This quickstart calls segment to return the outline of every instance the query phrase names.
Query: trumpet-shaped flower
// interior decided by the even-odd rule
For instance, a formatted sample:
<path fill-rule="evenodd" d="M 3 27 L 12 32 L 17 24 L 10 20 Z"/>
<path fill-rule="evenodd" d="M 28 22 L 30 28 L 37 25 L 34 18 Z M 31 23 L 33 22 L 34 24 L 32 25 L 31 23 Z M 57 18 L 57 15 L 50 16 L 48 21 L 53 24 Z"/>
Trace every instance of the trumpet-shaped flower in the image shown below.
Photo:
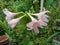
<path fill-rule="evenodd" d="M 38 20 L 39 22 L 39 27 L 44 28 L 42 27 L 47 26 L 47 23 L 42 21 L 43 20 Z"/>
<path fill-rule="evenodd" d="M 8 22 L 9 26 L 13 29 L 19 21 L 21 19 L 19 18 L 15 18 L 17 19 L 13 19 Z"/>
<path fill-rule="evenodd" d="M 18 13 L 14 13 L 7 10 L 9 9 L 4 8 L 6 9 L 3 9 L 3 11 L 6 16 L 6 20 L 8 21 L 16 15 Z"/>
<path fill-rule="evenodd" d="M 33 22 L 31 22 L 27 24 L 28 30 L 34 30 L 36 32 L 34 33 L 39 33 L 39 32 L 38 28 L 37 28 L 39 24 L 37 20 L 31 16 L 30 17 L 32 21 Z"/>
<path fill-rule="evenodd" d="M 20 20 L 25 16 L 21 16 L 21 17 L 15 19 L 11 19 L 13 20 L 8 21 L 9 26 L 13 29 L 19 21 Z"/>
<path fill-rule="evenodd" d="M 44 11 L 36 14 L 32 14 L 35 15 L 39 18 L 38 19 L 37 21 L 36 19 L 29 15 L 32 21 L 33 22 L 28 23 L 27 25 L 28 29 L 29 27 L 31 31 L 32 29 L 37 33 L 39 33 L 38 27 L 44 28 L 42 27 L 47 26 L 48 19 L 47 18 L 48 16 L 44 13 L 50 12 L 48 11 Z"/>
<path fill-rule="evenodd" d="M 48 17 L 45 13 L 46 13 L 50 11 L 42 11 L 42 12 L 34 14 L 33 15 L 37 16 L 39 20 L 44 22 L 48 22 L 47 16 Z"/>

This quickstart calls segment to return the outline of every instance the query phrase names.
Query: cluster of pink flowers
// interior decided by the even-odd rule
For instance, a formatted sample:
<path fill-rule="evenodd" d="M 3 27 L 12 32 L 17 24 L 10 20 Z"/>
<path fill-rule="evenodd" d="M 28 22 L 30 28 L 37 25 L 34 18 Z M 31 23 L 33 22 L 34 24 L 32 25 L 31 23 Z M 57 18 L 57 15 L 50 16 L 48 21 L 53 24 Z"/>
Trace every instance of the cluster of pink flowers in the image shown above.
<path fill-rule="evenodd" d="M 27 24 L 28 30 L 34 30 L 36 32 L 34 33 L 39 33 L 38 27 L 44 28 L 42 27 L 47 26 L 48 18 L 49 17 L 45 14 L 50 11 L 42 11 L 42 12 L 34 14 L 32 14 L 38 17 L 38 20 L 33 17 L 32 16 L 28 14 L 30 17 L 32 21 Z"/>
<path fill-rule="evenodd" d="M 5 8 L 4 10 L 3 8 L 3 11 L 6 16 L 5 18 L 11 28 L 13 29 L 19 21 L 20 19 L 24 17 L 25 16 L 18 17 L 20 18 L 12 19 L 15 15 L 19 14 L 17 13 L 13 13 L 9 11 L 7 11 L 9 10 Z"/>
<path fill-rule="evenodd" d="M 45 14 L 50 11 L 42 11 L 42 12 L 34 14 L 32 14 L 38 17 L 38 19 L 36 19 L 33 17 L 28 13 L 27 13 L 31 19 L 32 21 L 27 24 L 26 26 L 28 27 L 27 30 L 34 30 L 36 32 L 34 33 L 39 33 L 38 27 L 44 28 L 42 27 L 47 26 L 48 18 L 49 17 Z M 19 13 L 13 13 L 9 11 L 7 11 L 9 10 L 5 8 L 4 10 L 3 8 L 3 11 L 6 16 L 5 18 L 11 28 L 13 29 L 19 21 L 20 19 L 24 17 L 24 16 L 14 19 L 12 19 L 14 16 L 18 14 Z"/>

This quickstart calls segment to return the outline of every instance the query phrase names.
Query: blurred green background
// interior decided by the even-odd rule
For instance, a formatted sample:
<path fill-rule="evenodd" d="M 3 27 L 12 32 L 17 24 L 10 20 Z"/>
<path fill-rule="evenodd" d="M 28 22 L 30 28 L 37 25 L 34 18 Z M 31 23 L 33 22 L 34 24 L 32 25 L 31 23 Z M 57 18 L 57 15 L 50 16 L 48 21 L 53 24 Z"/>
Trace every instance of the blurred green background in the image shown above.
<path fill-rule="evenodd" d="M 60 19 L 60 0 L 44 0 L 44 6 L 46 9 L 47 10 L 48 10 L 52 13 L 48 14 L 49 18 L 49 21 L 48 26 L 44 27 L 46 28 L 40 29 L 39 28 L 40 32 L 40 33 L 36 35 L 37 34 L 33 33 L 33 31 L 30 32 L 26 30 L 25 24 L 30 20 L 26 20 L 29 18 L 24 18 L 25 21 L 22 21 L 20 26 L 18 23 L 18 26 L 16 28 L 18 27 L 20 30 L 20 27 L 23 33 L 22 34 L 24 38 L 22 41 L 21 39 L 19 43 L 21 44 L 19 45 L 53 45 L 51 44 L 52 42 L 52 38 L 49 42 L 45 42 L 47 41 L 47 37 L 48 39 L 53 33 L 54 35 L 54 28 L 56 28 L 56 24 L 55 21 L 56 19 Z M 22 12 L 23 10 L 23 12 L 31 10 L 31 13 L 34 9 L 34 12 L 32 13 L 36 13 L 39 12 L 40 8 L 40 1 L 42 0 L 0 0 L 0 20 L 3 22 L 5 20 L 5 16 L 2 10 L 5 8 L 6 8 L 11 11 L 14 12 Z M 21 14 L 18 16 L 22 15 L 24 14 Z M 30 8 L 33 7 L 33 9 Z M 33 2 L 34 2 L 34 3 L 33 4 Z M 17 38 L 17 37 L 16 36 L 16 38 Z"/>

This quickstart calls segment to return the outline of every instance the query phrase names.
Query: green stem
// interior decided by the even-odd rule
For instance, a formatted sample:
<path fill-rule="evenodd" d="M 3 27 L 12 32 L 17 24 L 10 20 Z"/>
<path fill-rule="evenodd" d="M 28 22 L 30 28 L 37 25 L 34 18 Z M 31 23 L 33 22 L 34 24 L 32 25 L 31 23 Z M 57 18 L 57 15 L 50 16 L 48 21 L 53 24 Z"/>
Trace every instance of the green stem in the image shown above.
<path fill-rule="evenodd" d="M 23 12 L 19 12 L 16 14 L 22 14 L 20 13 L 26 14 Z"/>
<path fill-rule="evenodd" d="M 39 11 L 43 11 L 43 6 L 44 0 L 41 0 L 41 10 Z"/>
<path fill-rule="evenodd" d="M 47 41 L 47 42 L 55 36 L 59 34 L 59 32 L 55 33 L 48 38 Z"/>

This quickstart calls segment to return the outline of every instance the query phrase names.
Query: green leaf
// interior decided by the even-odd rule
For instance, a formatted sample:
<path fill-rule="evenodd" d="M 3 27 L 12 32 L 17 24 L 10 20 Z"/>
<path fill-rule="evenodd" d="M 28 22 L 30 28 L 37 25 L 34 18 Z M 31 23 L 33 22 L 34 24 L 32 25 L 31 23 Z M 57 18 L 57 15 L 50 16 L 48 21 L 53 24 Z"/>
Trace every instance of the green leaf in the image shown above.
<path fill-rule="evenodd" d="M 33 41 L 31 41 L 27 44 L 30 45 L 34 45 Z"/>
<path fill-rule="evenodd" d="M 23 45 L 28 45 L 29 41 L 29 37 L 26 37 L 23 42 Z"/>

